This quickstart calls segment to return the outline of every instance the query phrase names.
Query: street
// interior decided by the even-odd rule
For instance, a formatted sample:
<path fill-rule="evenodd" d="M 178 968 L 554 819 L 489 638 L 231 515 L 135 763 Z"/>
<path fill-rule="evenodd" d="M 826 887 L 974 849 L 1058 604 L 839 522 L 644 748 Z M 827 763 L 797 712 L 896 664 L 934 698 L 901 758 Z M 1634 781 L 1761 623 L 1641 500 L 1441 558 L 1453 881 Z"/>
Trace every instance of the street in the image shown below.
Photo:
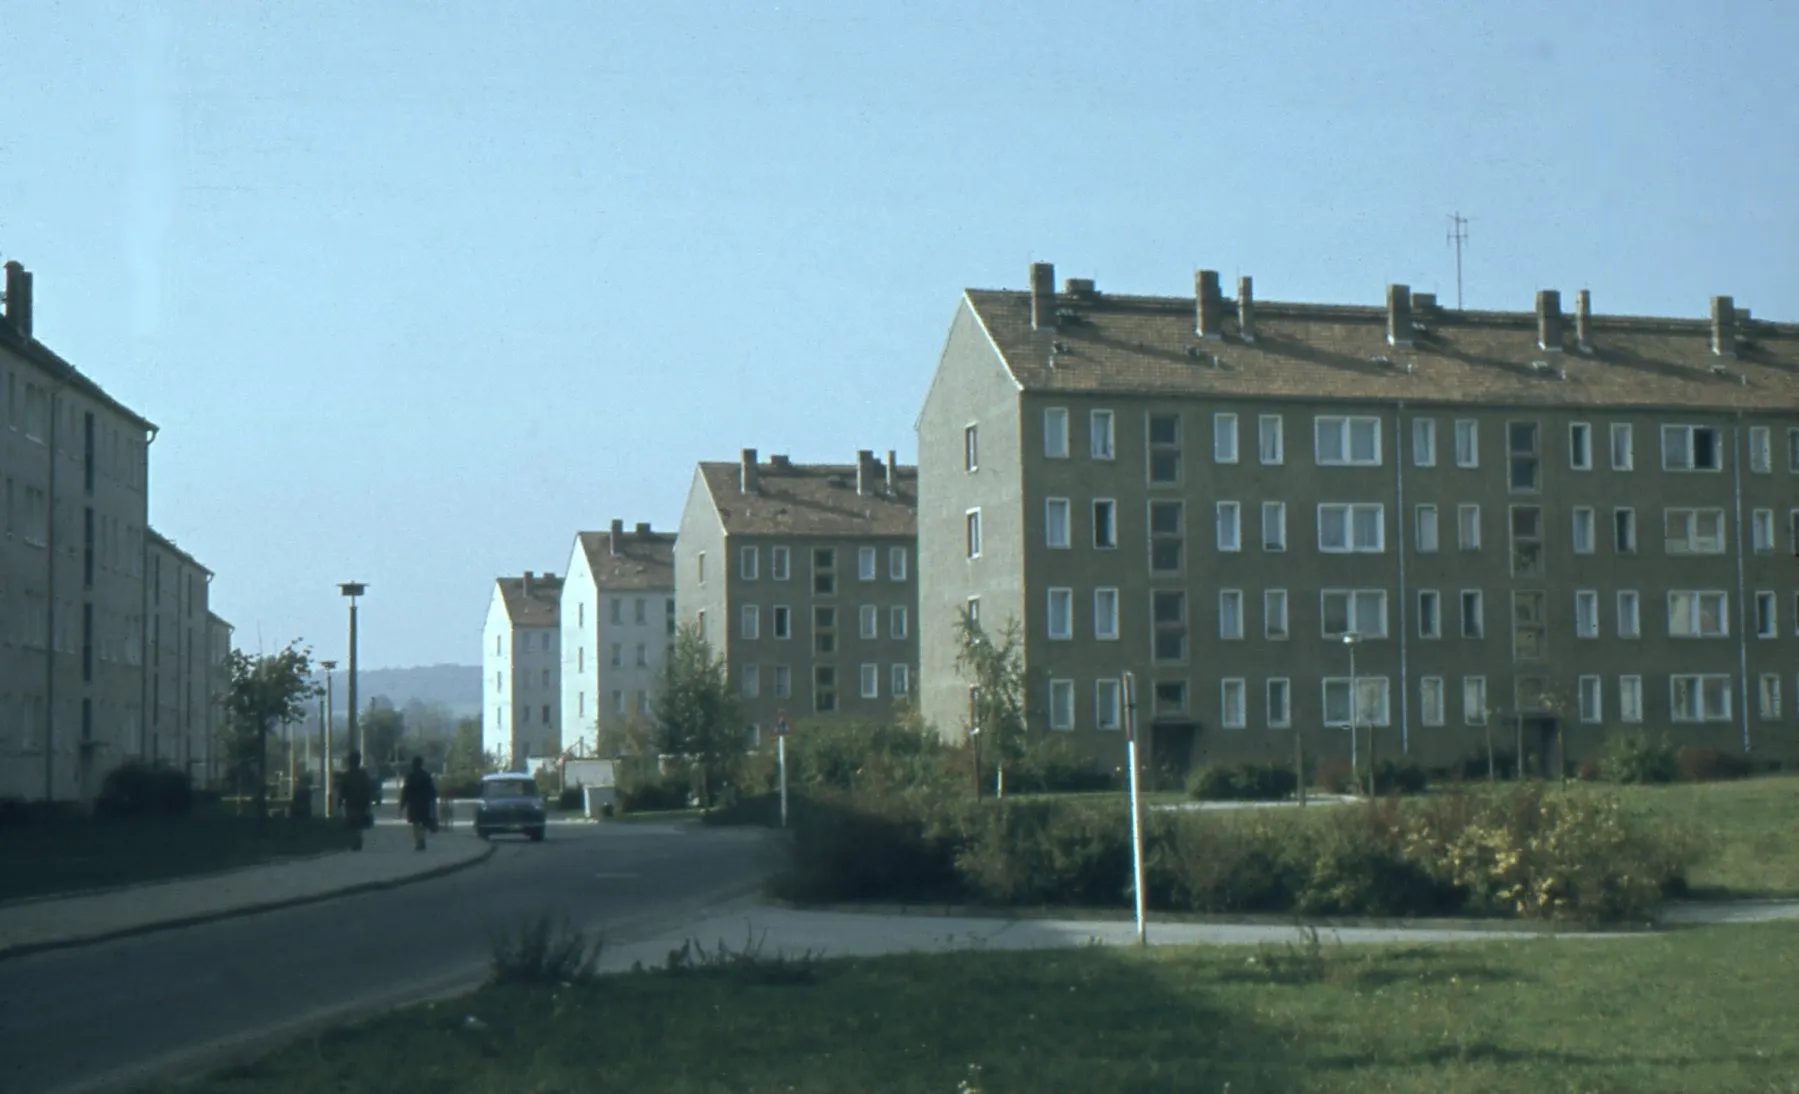
<path fill-rule="evenodd" d="M 167 1072 L 179 1075 L 310 1031 L 332 1021 L 471 985 L 485 974 L 492 932 L 513 930 L 540 914 L 564 917 L 621 941 L 667 929 L 725 896 L 752 890 L 769 861 L 766 832 L 652 825 L 575 825 L 557 825 L 543 844 L 502 839 L 492 860 L 456 874 L 388 890 L 89 946 L 0 961 L 0 1088 L 11 1094 L 59 1094 L 116 1089 Z M 465 826 L 437 839 L 472 840 Z"/>

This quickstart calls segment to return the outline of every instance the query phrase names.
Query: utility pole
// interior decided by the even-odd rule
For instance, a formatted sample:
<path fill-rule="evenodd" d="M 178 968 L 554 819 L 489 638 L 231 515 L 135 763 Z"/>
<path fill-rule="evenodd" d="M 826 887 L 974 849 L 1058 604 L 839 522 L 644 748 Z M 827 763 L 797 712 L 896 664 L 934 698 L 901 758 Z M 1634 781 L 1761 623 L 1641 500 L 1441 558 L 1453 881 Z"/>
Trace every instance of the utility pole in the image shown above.
<path fill-rule="evenodd" d="M 327 817 L 331 815 L 332 799 L 332 698 L 332 673 L 338 662 L 331 660 L 324 660 L 319 663 L 326 673 L 326 683 L 320 727 L 321 739 L 321 766 L 323 797 L 321 815 Z"/>
<path fill-rule="evenodd" d="M 339 584 L 341 593 L 350 600 L 349 611 L 348 698 L 349 713 L 348 744 L 351 750 L 363 752 L 362 743 L 359 736 L 358 717 L 358 613 L 357 598 L 366 593 L 366 584 L 352 582 Z M 370 757 L 364 756 L 364 762 L 368 761 Z"/>
<path fill-rule="evenodd" d="M 1455 248 L 1457 295 L 1457 311 L 1463 310 L 1462 248 L 1468 237 L 1467 230 L 1468 219 L 1457 212 L 1450 215 L 1451 223 L 1447 239 Z"/>

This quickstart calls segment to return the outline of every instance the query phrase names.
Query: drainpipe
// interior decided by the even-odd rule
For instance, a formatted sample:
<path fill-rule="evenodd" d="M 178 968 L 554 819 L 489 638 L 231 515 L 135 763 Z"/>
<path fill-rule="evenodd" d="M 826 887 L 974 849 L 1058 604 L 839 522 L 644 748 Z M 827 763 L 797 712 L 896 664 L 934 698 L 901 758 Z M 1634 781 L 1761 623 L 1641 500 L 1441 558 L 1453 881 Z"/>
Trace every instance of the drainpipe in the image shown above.
<path fill-rule="evenodd" d="M 1397 613 L 1399 662 L 1399 701 L 1402 755 L 1409 755 L 1408 607 L 1408 589 L 1406 571 L 1406 514 L 1403 469 L 1405 458 L 1404 400 L 1396 404 L 1394 460 L 1395 469 L 1398 597 Z"/>
<path fill-rule="evenodd" d="M 1744 413 L 1737 411 L 1737 425 L 1732 429 L 1734 521 L 1735 554 L 1738 601 L 1738 616 L 1740 721 L 1744 754 L 1749 753 L 1751 748 L 1749 707 L 1748 630 L 1752 617 L 1746 601 L 1746 583 L 1743 532 L 1743 505 L 1741 469 L 1744 452 L 1742 419 Z"/>

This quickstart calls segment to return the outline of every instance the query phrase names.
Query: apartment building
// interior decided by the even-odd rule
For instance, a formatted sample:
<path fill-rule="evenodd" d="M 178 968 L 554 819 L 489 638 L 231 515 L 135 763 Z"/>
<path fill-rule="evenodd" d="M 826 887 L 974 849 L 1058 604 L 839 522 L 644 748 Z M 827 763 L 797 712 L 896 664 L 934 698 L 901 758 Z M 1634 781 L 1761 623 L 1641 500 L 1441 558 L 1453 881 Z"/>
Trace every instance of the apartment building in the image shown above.
<path fill-rule="evenodd" d="M 209 713 L 211 720 L 210 740 L 215 740 L 228 715 L 225 698 L 231 683 L 228 660 L 232 646 L 234 626 L 214 612 L 208 611 L 206 628 L 207 642 L 205 657 L 208 677 Z M 209 750 L 204 774 L 206 785 L 216 785 L 221 773 L 220 757 L 216 750 Z"/>
<path fill-rule="evenodd" d="M 533 759 L 556 756 L 561 752 L 558 706 L 560 698 L 560 600 L 565 582 L 554 574 L 526 571 L 521 578 L 497 578 L 483 632 L 483 748 L 512 770 L 528 770 Z"/>
<path fill-rule="evenodd" d="M 891 717 L 897 703 L 911 703 L 919 662 L 915 562 L 918 469 L 900 466 L 891 450 L 884 466 L 871 450 L 859 451 L 854 465 L 796 464 L 782 454 L 760 463 L 755 449 L 743 449 L 739 462 L 703 462 L 696 467 L 675 547 L 675 582 L 679 618 L 697 623 L 713 648 L 724 656 L 732 683 L 742 697 L 752 741 L 784 716 L 793 725 L 816 718 L 879 719 Z"/>
<path fill-rule="evenodd" d="M 0 605 L 0 797 L 90 800 L 107 770 L 140 751 L 143 738 L 147 447 L 157 428 L 33 337 L 32 275 L 15 261 L 5 264 L 5 318 L 0 323 Z"/>
<path fill-rule="evenodd" d="M 213 573 L 171 540 L 151 528 L 147 540 L 147 563 L 145 583 L 147 664 L 144 676 L 144 707 L 149 713 L 137 751 L 150 760 L 169 764 L 189 773 L 202 784 L 213 770 L 214 697 L 211 693 L 213 670 L 209 656 L 210 585 Z"/>
<path fill-rule="evenodd" d="M 1035 264 L 1028 291 L 966 291 L 918 421 L 922 712 L 946 734 L 967 732 L 970 686 L 954 670 L 956 613 L 972 611 L 989 630 L 1016 619 L 1024 629 L 1030 729 L 1062 733 L 1108 763 L 1123 759 L 1124 673 L 1135 678 L 1137 725 L 1157 764 L 1291 758 L 1298 733 L 1312 754 L 1347 757 L 1352 722 L 1363 747 L 1443 765 L 1494 745 L 1552 762 L 1561 728 L 1576 760 L 1619 725 L 1671 731 L 1678 742 L 1793 759 L 1799 600 L 1799 328 L 1757 320 L 1727 297 L 1713 297 L 1709 320 L 1597 316 L 1584 289 L 1568 316 L 1556 291 L 1538 292 L 1533 313 L 1462 312 L 1399 284 L 1388 287 L 1386 308 L 1257 302 L 1249 277 L 1229 302 L 1214 272 L 1200 271 L 1191 298 L 1103 295 L 1089 279 L 1070 279 L 1058 293 L 1052 265 Z"/>
<path fill-rule="evenodd" d="M 622 520 L 614 519 L 606 532 L 578 532 L 570 560 L 561 603 L 562 748 L 582 753 L 622 744 L 625 731 L 635 722 L 645 722 L 675 634 L 674 534 L 654 532 L 649 523 L 640 522 L 627 534 Z"/>

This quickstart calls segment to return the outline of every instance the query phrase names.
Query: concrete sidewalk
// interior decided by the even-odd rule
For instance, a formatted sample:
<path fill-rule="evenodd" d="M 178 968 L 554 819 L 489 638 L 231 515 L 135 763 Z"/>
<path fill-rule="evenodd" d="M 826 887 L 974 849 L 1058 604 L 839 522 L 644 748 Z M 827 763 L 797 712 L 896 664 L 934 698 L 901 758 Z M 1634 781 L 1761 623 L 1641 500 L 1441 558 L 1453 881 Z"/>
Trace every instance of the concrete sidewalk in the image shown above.
<path fill-rule="evenodd" d="M 363 852 L 344 851 L 186 879 L 151 883 L 90 894 L 32 900 L 0 907 L 0 958 L 193 924 L 403 884 L 459 870 L 486 859 L 496 850 L 465 831 L 434 836 L 426 853 L 414 852 L 408 828 L 380 826 L 367 833 Z"/>

